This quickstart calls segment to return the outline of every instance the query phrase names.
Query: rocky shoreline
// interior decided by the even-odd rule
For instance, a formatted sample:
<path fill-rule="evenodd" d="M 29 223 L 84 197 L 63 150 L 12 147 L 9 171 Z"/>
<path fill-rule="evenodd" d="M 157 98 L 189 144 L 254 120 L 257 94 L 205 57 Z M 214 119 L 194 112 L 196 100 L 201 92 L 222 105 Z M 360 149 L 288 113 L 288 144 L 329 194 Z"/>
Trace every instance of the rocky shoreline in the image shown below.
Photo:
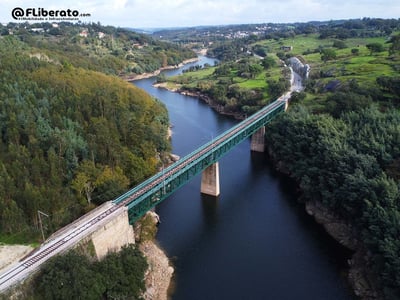
<path fill-rule="evenodd" d="M 153 86 L 157 88 L 160 88 L 168 90 L 168 91 L 178 93 L 186 96 L 190 96 L 195 97 L 203 101 L 207 104 L 213 109 L 220 114 L 230 116 L 238 120 L 242 120 L 246 117 L 241 113 L 229 112 L 225 111 L 223 106 L 215 103 L 214 100 L 206 95 L 199 92 L 187 91 L 189 90 L 182 89 L 178 86 L 174 88 L 169 87 L 167 82 L 164 82 L 160 83 L 154 83 Z"/>
<path fill-rule="evenodd" d="M 136 74 L 132 74 L 120 76 L 123 80 L 129 81 L 133 81 L 138 80 L 149 78 L 156 76 L 158 76 L 162 71 L 167 70 L 176 69 L 181 67 L 185 65 L 186 64 L 198 61 L 199 59 L 197 56 L 196 58 L 188 59 L 177 65 L 172 65 L 164 67 L 161 68 L 153 72 L 148 73 Z"/>
<path fill-rule="evenodd" d="M 354 252 L 352 256 L 348 261 L 348 280 L 356 296 L 363 300 L 375 300 L 382 299 L 379 290 L 374 284 L 374 281 L 368 269 L 370 265 L 369 258 L 366 251 L 363 246 L 357 238 L 357 234 L 350 224 L 342 220 L 337 216 L 333 214 L 320 203 L 313 201 L 305 201 L 305 209 L 308 214 L 314 218 L 317 223 L 324 227 L 325 231 L 339 243 Z M 199 92 L 194 92 L 181 89 L 179 85 L 173 88 L 169 87 L 167 82 L 153 84 L 156 87 L 166 89 L 170 91 L 198 98 L 206 103 L 212 108 L 219 113 L 231 116 L 237 119 L 241 119 L 245 118 L 241 114 L 224 111 L 222 106 L 217 105 L 211 98 Z M 270 149 L 268 152 L 277 170 L 284 175 L 290 177 L 290 174 L 282 162 L 277 160 Z"/>
<path fill-rule="evenodd" d="M 353 256 L 348 261 L 349 268 L 348 271 L 348 278 L 349 282 L 352 287 L 354 294 L 362 300 L 377 300 L 382 298 L 377 288 L 373 283 L 371 276 L 368 271 L 369 260 L 365 250 L 357 238 L 357 234 L 350 224 L 345 222 L 333 214 L 320 203 L 312 201 L 305 201 L 305 209 L 308 214 L 314 218 L 317 223 L 324 227 L 325 231 L 339 243 L 354 252 Z M 162 83 L 155 83 L 153 86 L 185 95 L 196 97 L 203 101 L 219 113 L 232 116 L 237 119 L 243 119 L 243 115 L 224 112 L 222 107 L 215 104 L 211 98 L 198 92 L 194 92 L 183 90 L 178 86 L 174 88 L 169 87 L 167 82 Z M 291 177 L 289 171 L 284 165 L 282 161 L 278 161 L 273 154 L 272 149 L 268 149 L 268 153 L 277 171 L 285 176 Z"/>
<path fill-rule="evenodd" d="M 142 219 L 135 224 L 135 240 L 140 250 L 146 259 L 148 264 L 148 268 L 144 276 L 145 284 L 145 290 L 142 297 L 146 300 L 167 300 L 169 297 L 170 286 L 174 272 L 174 268 L 170 264 L 169 259 L 165 253 L 158 244 L 155 238 L 157 230 L 157 226 L 160 221 L 159 216 L 153 211 L 149 211 Z"/>
<path fill-rule="evenodd" d="M 316 222 L 324 227 L 325 231 L 344 247 L 353 251 L 354 253 L 348 261 L 348 280 L 353 289 L 355 295 L 364 300 L 374 300 L 381 299 L 377 287 L 374 286 L 372 278 L 368 271 L 368 266 L 370 265 L 368 256 L 362 244 L 358 241 L 356 232 L 351 225 L 345 222 L 333 214 L 321 204 L 319 202 L 307 201 L 306 200 L 305 205 L 306 212 L 311 216 L 313 216 Z"/>
<path fill-rule="evenodd" d="M 143 295 L 144 300 L 167 300 L 169 297 L 169 289 L 172 277 L 175 269 L 170 265 L 169 259 L 165 253 L 158 244 L 155 239 L 155 235 L 157 231 L 157 226 L 159 222 L 159 216 L 153 211 L 147 212 L 145 217 L 150 221 L 145 225 L 138 225 L 142 228 L 135 228 L 135 232 L 140 232 L 139 237 L 142 240 L 138 242 L 139 248 L 145 257 L 148 263 L 148 269 L 145 274 L 145 283 L 146 289 Z M 142 236 L 144 226 L 148 227 L 144 231 L 152 231 L 151 235 L 146 237 Z"/>
<path fill-rule="evenodd" d="M 383 298 L 379 289 L 376 285 L 372 275 L 369 270 L 371 266 L 370 260 L 367 252 L 365 248 L 358 238 L 358 234 L 354 228 L 350 224 L 331 212 L 319 202 L 311 200 L 303 200 L 307 214 L 313 217 L 316 223 L 322 226 L 328 234 L 340 244 L 354 253 L 347 262 L 348 266 L 347 275 L 349 283 L 355 295 L 361 300 L 378 300 Z M 284 176 L 292 178 L 289 170 L 285 167 L 284 163 L 276 158 L 271 148 L 268 147 L 268 154 L 277 171 Z"/>
<path fill-rule="evenodd" d="M 163 251 L 155 241 L 146 241 L 141 244 L 139 248 L 143 254 L 146 258 L 149 265 L 148 271 L 146 272 L 145 277 L 146 290 L 143 296 L 145 300 L 168 300 L 168 293 L 170 284 L 174 271 L 173 267 L 169 265 L 169 260 Z"/>

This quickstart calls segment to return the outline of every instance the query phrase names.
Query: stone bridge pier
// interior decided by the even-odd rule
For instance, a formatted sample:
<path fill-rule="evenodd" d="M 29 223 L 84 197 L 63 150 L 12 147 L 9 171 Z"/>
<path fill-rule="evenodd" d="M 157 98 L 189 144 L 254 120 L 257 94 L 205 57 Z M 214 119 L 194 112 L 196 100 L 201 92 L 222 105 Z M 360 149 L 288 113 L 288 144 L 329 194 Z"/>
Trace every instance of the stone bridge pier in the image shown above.
<path fill-rule="evenodd" d="M 252 135 L 251 140 L 251 151 L 260 152 L 264 152 L 265 150 L 265 133 L 266 131 L 265 126 L 262 126 Z"/>
<path fill-rule="evenodd" d="M 201 193 L 217 197 L 220 193 L 219 167 L 219 163 L 217 162 L 208 167 L 202 172 L 201 185 Z M 265 133 L 266 131 L 265 126 L 260 127 L 252 136 L 251 141 L 251 151 L 260 152 L 265 152 Z"/>
<path fill-rule="evenodd" d="M 201 193 L 217 197 L 220 193 L 219 171 L 219 163 L 217 162 L 208 167 L 202 172 L 201 185 Z"/>

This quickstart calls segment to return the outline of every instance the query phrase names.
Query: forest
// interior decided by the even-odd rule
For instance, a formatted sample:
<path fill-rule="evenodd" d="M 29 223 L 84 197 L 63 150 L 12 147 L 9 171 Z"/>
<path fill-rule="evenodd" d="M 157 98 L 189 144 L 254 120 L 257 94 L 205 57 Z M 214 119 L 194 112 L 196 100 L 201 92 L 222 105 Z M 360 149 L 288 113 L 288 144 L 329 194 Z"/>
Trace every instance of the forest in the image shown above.
<path fill-rule="evenodd" d="M 206 40 L 199 36 L 190 41 L 201 44 L 213 40 L 209 53 L 222 60 L 219 64 L 189 72 L 171 81 L 194 91 L 201 91 L 229 110 L 248 114 L 269 102 L 287 88 L 287 72 L 281 62 L 293 56 L 311 65 L 311 71 L 303 92 L 292 94 L 289 112 L 270 124 L 266 138 L 274 160 L 282 163 L 300 188 L 302 201 L 319 202 L 355 229 L 358 247 L 362 251 L 365 267 L 378 289 L 380 299 L 400 299 L 400 170 L 400 115 L 399 111 L 400 31 L 399 20 L 367 19 L 267 26 L 261 35 L 250 34 L 245 38 L 208 36 Z M 39 240 L 38 210 L 50 215 L 42 221 L 47 235 L 97 205 L 112 198 L 156 171 L 159 155 L 170 147 L 166 138 L 168 119 L 165 107 L 142 91 L 117 78 L 126 74 L 147 72 L 194 56 L 191 50 L 182 50 L 177 46 L 126 30 L 92 24 L 83 26 L 60 23 L 59 28 L 49 24 L 19 26 L 15 24 L 0 27 L 0 235 L 4 242 L 30 242 Z M 101 278 L 94 295 L 107 298 L 107 278 Z M 86 272 L 92 268 L 106 268 L 84 262 Z M 45 289 L 40 285 L 38 293 L 51 297 Z M 179 39 L 184 45 L 185 33 L 179 32 Z M 76 261 L 81 260 L 74 252 L 70 259 Z M 44 273 L 42 279 L 48 281 L 51 276 Z"/>
<path fill-rule="evenodd" d="M 295 180 L 299 188 L 301 201 L 317 203 L 323 206 L 351 228 L 362 258 L 363 269 L 377 294 L 373 299 L 400 299 L 400 113 L 399 109 L 400 89 L 400 28 L 398 20 L 363 19 L 321 24 L 315 23 L 289 25 L 282 30 L 235 40 L 229 39 L 214 43 L 208 53 L 222 60 L 216 67 L 186 73 L 170 80 L 169 84 L 178 84 L 183 89 L 196 90 L 216 99 L 223 106 L 245 112 L 270 101 L 287 88 L 283 83 L 288 81 L 285 73 L 281 71 L 284 66 L 279 62 L 294 56 L 311 65 L 311 74 L 305 82 L 305 91 L 292 94 L 288 111 L 268 126 L 266 140 L 271 157 L 284 172 Z"/>
<path fill-rule="evenodd" d="M 81 64 L 82 55 L 78 51 L 65 49 L 61 52 L 61 47 L 75 47 L 73 43 L 62 44 L 57 36 L 56 41 L 41 37 L 39 42 L 35 33 L 13 33 L 0 36 L 0 241 L 7 243 L 39 242 L 39 210 L 49 216 L 42 219 L 44 232 L 46 236 L 98 205 L 113 198 L 153 174 L 157 169 L 160 157 L 170 146 L 166 136 L 169 123 L 167 111 L 162 103 L 152 98 L 143 91 L 103 70 L 95 70 L 96 63 Z M 174 64 L 177 57 L 173 54 L 170 59 Z M 127 38 L 131 32 L 126 32 Z M 112 71 L 118 73 L 118 68 Z"/>
<path fill-rule="evenodd" d="M 19 298 L 36 300 L 47 299 L 61 300 L 78 299 L 96 300 L 101 299 L 143 299 L 142 296 L 145 289 L 144 275 L 148 267 L 147 261 L 138 248 L 133 245 L 124 246 L 118 253 L 110 253 L 100 261 L 97 260 L 80 248 L 71 250 L 65 254 L 54 257 L 47 262 L 31 281 L 30 287 L 23 290 Z M 6 299 L 1 294 L 0 299 Z"/>
<path fill-rule="evenodd" d="M 315 201 L 321 203 L 341 218 L 349 222 L 358 234 L 359 243 L 358 247 L 362 248 L 368 258 L 368 265 L 377 279 L 386 299 L 400 299 L 400 256 L 400 203 L 399 180 L 400 114 L 398 110 L 382 113 L 375 104 L 356 111 L 343 112 L 339 118 L 335 118 L 328 114 L 313 114 L 301 105 L 293 107 L 290 112 L 272 124 L 268 129 L 267 142 L 270 146 L 275 159 L 282 162 L 290 175 L 297 181 L 304 201 Z"/>
<path fill-rule="evenodd" d="M 37 53 L 31 53 L 38 55 L 44 59 L 51 57 L 51 60 L 66 65 L 70 64 L 74 66 L 118 76 L 137 74 L 148 72 L 153 72 L 161 67 L 177 65 L 187 59 L 196 57 L 195 53 L 189 49 L 179 47 L 173 43 L 155 40 L 148 36 L 127 29 L 110 26 L 104 26 L 99 23 L 90 23 L 86 24 L 61 22 L 59 23 L 9 23 L 5 26 L 0 24 L 0 36 L 6 36 L 11 35 L 16 36 L 28 46 L 37 49 Z"/>

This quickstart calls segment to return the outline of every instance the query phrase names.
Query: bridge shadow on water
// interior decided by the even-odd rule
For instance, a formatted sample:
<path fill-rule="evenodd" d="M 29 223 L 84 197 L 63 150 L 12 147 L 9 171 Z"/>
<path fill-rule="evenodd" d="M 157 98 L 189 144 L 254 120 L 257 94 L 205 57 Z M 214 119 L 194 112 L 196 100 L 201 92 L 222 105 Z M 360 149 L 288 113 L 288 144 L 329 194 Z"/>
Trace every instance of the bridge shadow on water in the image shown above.
<path fill-rule="evenodd" d="M 267 155 L 251 152 L 248 138 L 220 159 L 221 195 L 217 198 L 200 194 L 200 175 L 194 178 L 157 206 L 157 211 L 161 218 L 157 239 L 172 261 L 175 268 L 176 288 L 172 300 L 222 299 L 237 300 L 241 299 L 264 300 L 320 299 L 327 300 L 350 300 L 348 292 L 343 287 L 346 280 L 337 276 L 339 270 L 348 256 L 339 254 L 337 245 L 312 218 L 305 213 L 304 204 L 298 203 L 297 185 L 275 171 Z M 219 133 L 238 123 L 216 114 L 200 101 L 193 100 L 175 93 L 157 90 L 169 110 L 174 133 L 172 141 L 174 152 L 180 155 L 185 155 Z M 155 92 L 150 83 L 148 90 Z"/>
<path fill-rule="evenodd" d="M 201 198 L 203 217 L 204 222 L 205 226 L 214 229 L 218 222 L 218 213 L 219 197 L 216 197 L 204 194 L 201 194 Z"/>

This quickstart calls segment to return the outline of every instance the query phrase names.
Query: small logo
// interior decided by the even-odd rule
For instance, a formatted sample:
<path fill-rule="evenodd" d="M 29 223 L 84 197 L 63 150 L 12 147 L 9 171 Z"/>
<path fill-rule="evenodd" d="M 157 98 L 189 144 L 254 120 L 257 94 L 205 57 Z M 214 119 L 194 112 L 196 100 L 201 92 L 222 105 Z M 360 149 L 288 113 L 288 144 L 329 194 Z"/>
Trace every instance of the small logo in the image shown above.
<path fill-rule="evenodd" d="M 24 9 L 20 7 L 17 7 L 12 10 L 11 14 L 14 20 L 19 20 L 28 21 L 32 20 L 45 21 L 78 21 L 80 17 L 90 17 L 90 14 L 85 14 L 81 13 L 77 10 L 68 9 L 62 10 L 49 10 L 42 8 L 26 8 Z"/>
<path fill-rule="evenodd" d="M 23 17 L 24 15 L 24 10 L 22 8 L 18 7 L 17 7 L 13 9 L 12 12 L 12 17 L 17 20 L 18 20 L 19 17 Z"/>

